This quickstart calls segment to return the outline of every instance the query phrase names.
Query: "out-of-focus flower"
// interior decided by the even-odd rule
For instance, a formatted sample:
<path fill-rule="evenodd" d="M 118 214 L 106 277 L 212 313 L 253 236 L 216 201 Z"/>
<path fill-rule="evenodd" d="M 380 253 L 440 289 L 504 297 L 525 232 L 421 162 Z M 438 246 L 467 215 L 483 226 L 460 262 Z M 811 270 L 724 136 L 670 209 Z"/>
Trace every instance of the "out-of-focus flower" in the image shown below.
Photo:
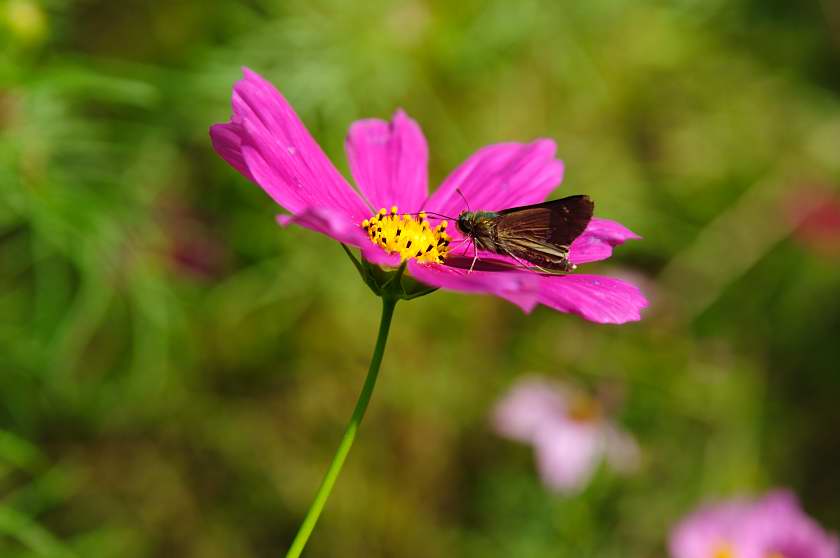
<path fill-rule="evenodd" d="M 795 495 L 787 491 L 773 491 L 757 501 L 735 500 L 710 505 L 695 512 L 682 521 L 673 531 L 669 545 L 672 558 L 840 558 L 840 548 L 836 537 L 828 534 L 801 510 Z"/>
<path fill-rule="evenodd" d="M 840 197 L 835 193 L 820 189 L 814 188 L 800 191 L 793 196 L 787 204 L 790 219 L 794 228 L 793 236 L 799 243 L 820 255 L 826 257 L 840 257 Z"/>
<path fill-rule="evenodd" d="M 490 211 L 542 202 L 562 179 L 563 164 L 555 158 L 555 142 L 540 139 L 529 144 L 510 143 L 487 146 L 476 153 L 452 173 L 432 195 L 428 195 L 427 172 L 428 147 L 418 124 L 399 110 L 390 123 L 373 118 L 352 124 L 346 143 L 351 171 L 362 195 L 356 192 L 332 165 L 283 96 L 262 77 L 245 68 L 244 78 L 235 85 L 232 98 L 233 116 L 229 122 L 212 126 L 210 133 L 216 151 L 241 174 L 259 185 L 280 205 L 292 214 L 278 216 L 279 223 L 303 226 L 360 249 L 364 260 L 389 269 L 405 263 L 408 274 L 424 285 L 465 292 L 494 294 L 518 305 L 526 312 L 541 304 L 597 322 L 621 323 L 638 319 L 647 301 L 635 285 L 614 278 L 581 274 L 545 275 L 522 269 L 513 269 L 496 254 L 480 251 L 480 263 L 471 273 L 468 269 L 471 259 L 450 254 L 449 244 L 465 240 L 459 232 L 447 227 L 447 222 L 427 218 L 423 212 L 454 216 L 467 209 L 464 197 L 477 209 Z M 638 236 L 619 223 L 594 217 L 585 231 L 571 245 L 569 260 L 577 265 L 610 257 L 613 247 Z"/>
<path fill-rule="evenodd" d="M 173 197 L 160 199 L 158 206 L 160 223 L 165 232 L 167 243 L 164 249 L 166 260 L 177 274 L 195 279 L 212 279 L 222 275 L 227 265 L 229 255 L 226 250 L 224 242 L 198 212 L 183 201 Z"/>
<path fill-rule="evenodd" d="M 560 493 L 575 493 L 586 485 L 604 457 L 611 467 L 621 472 L 629 472 L 637 469 L 640 458 L 640 450 L 634 438 L 620 429 L 606 417 L 598 401 L 567 386 L 539 378 L 529 378 L 518 382 L 496 407 L 493 418 L 495 430 L 501 435 L 534 446 L 539 475 L 548 487 Z"/>

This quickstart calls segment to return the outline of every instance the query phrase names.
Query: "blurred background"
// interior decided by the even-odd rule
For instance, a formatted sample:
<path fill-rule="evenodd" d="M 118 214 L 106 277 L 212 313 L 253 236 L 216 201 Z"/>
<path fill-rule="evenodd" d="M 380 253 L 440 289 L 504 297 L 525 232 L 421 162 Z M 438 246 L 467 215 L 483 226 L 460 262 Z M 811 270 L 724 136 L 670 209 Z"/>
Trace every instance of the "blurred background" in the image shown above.
<path fill-rule="evenodd" d="M 310 502 L 358 395 L 373 343 L 380 307 L 334 241 L 306 231 L 276 227 L 274 203 L 212 152 L 207 126 L 229 119 L 231 88 L 246 64 L 278 85 L 341 171 L 348 174 L 342 141 L 351 121 L 405 109 L 421 123 L 429 142 L 432 186 L 480 146 L 501 141 L 553 137 L 567 169 L 562 193 L 587 193 L 596 198 L 599 216 L 619 220 L 643 236 L 586 271 L 619 275 L 640 284 L 653 303 L 641 323 L 605 327 L 541 308 L 528 317 L 502 299 L 441 292 L 399 306 L 379 383 L 359 438 L 308 549 L 308 556 L 445 557 L 664 557 L 669 529 L 702 501 L 782 487 L 795 489 L 808 512 L 828 529 L 840 529 L 840 201 L 840 4 L 835 0 L 478 1 L 204 1 L 0 0 L 0 555 L 4 557 L 263 557 L 283 554 Z M 488 418 L 494 404 L 517 378 L 538 373 L 599 395 L 616 421 L 636 438 L 642 453 L 639 471 L 620 478 L 604 466 L 578 495 L 562 496 L 545 489 L 536 473 L 532 449 L 494 435 Z"/>

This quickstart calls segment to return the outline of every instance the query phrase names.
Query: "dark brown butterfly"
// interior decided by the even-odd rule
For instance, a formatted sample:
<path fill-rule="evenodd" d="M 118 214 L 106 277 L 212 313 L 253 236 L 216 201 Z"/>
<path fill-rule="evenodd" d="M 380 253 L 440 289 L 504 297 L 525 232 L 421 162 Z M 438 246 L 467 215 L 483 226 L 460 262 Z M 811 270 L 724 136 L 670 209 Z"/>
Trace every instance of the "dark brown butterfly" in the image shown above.
<path fill-rule="evenodd" d="M 548 273 L 561 273 L 571 271 L 575 266 L 568 260 L 570 245 L 586 228 L 593 214 L 595 204 L 587 195 L 576 195 L 532 205 L 510 208 L 496 212 L 478 211 L 463 211 L 456 220 L 457 228 L 473 242 L 475 253 L 470 271 L 476 263 L 479 249 L 512 257 L 525 267 L 530 267 Z"/>

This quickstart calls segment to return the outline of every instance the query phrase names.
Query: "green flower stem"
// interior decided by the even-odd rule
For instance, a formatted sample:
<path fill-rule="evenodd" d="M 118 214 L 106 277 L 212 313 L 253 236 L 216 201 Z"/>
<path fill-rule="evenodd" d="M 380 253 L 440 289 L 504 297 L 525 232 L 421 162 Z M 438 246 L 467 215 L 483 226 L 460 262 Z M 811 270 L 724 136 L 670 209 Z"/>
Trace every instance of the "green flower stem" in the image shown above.
<path fill-rule="evenodd" d="M 366 410 L 378 376 L 397 299 L 383 296 L 383 304 L 380 324 L 376 342 L 366 379 L 349 422 L 336 452 L 313 501 L 303 521 L 285 558 L 299 558 L 316 524 L 351 448 Z"/>

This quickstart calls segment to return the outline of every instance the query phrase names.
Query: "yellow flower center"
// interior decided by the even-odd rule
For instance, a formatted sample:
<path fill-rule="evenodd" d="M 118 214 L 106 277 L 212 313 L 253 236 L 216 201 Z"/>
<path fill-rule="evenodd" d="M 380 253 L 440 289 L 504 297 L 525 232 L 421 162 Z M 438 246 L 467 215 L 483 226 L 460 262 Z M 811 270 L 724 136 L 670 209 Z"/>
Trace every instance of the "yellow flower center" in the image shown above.
<path fill-rule="evenodd" d="M 724 542 L 716 546 L 711 558 L 738 558 L 735 553 L 733 547 L 729 544 Z M 785 556 L 778 552 L 772 552 L 765 557 L 768 558 L 785 558 Z"/>
<path fill-rule="evenodd" d="M 447 221 L 441 221 L 437 227 L 432 228 L 424 212 L 417 215 L 404 214 L 400 215 L 396 206 L 392 206 L 390 213 L 383 208 L 375 215 L 369 219 L 364 220 L 361 225 L 366 231 L 372 242 L 381 247 L 388 253 L 398 253 L 403 260 L 412 258 L 423 263 L 443 263 L 448 253 L 448 246 L 451 239 L 445 231 L 448 225 Z"/>
<path fill-rule="evenodd" d="M 600 403 L 596 400 L 584 394 L 578 394 L 573 397 L 567 408 L 567 417 L 573 421 L 584 423 L 591 423 L 595 422 L 601 418 L 602 412 Z"/>

